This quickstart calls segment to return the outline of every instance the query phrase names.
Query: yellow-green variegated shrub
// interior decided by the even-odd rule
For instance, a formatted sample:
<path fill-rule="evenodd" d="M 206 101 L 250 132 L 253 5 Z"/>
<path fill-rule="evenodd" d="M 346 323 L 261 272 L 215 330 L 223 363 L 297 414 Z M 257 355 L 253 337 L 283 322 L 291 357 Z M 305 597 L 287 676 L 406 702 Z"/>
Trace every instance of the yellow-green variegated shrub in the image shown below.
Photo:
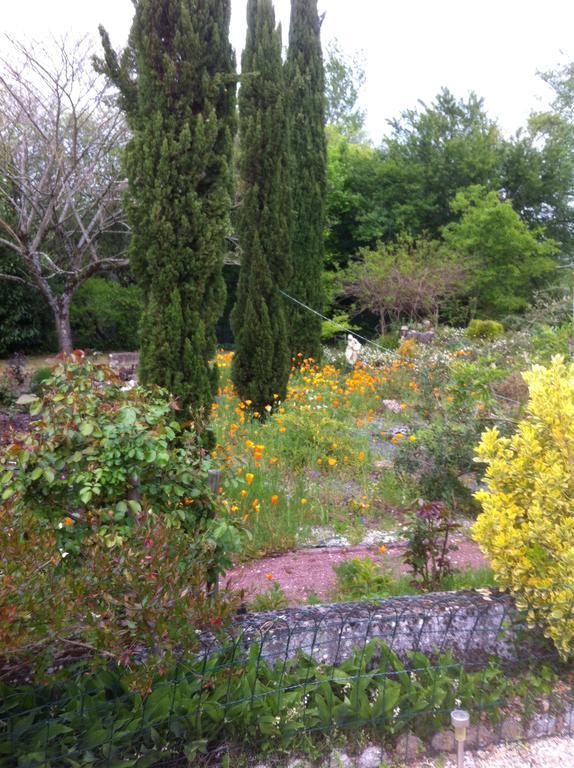
<path fill-rule="evenodd" d="M 529 387 L 529 400 L 526 415 L 511 438 L 502 437 L 496 429 L 486 430 L 477 449 L 477 460 L 487 464 L 485 479 L 488 489 L 475 494 L 483 509 L 474 526 L 474 535 L 484 553 L 489 557 L 499 585 L 512 591 L 520 607 L 527 609 L 528 620 L 543 627 L 545 635 L 552 639 L 563 657 L 574 655 L 574 365 L 567 365 L 562 357 L 555 356 L 549 367 L 535 366 L 523 376 Z"/>

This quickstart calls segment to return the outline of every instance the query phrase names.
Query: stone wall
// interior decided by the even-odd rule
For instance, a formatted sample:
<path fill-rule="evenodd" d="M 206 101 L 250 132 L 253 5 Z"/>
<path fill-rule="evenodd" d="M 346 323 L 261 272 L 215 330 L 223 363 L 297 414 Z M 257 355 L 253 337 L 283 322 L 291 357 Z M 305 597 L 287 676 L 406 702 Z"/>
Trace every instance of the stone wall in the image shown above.
<path fill-rule="evenodd" d="M 336 664 L 349 657 L 355 649 L 360 648 L 373 639 L 380 639 L 402 658 L 408 650 L 420 651 L 431 656 L 451 650 L 457 661 L 480 665 L 493 656 L 509 663 L 525 659 L 525 654 L 541 657 L 553 655 L 553 651 L 538 634 L 526 628 L 510 597 L 491 590 L 480 590 L 455 593 L 438 593 L 419 596 L 405 596 L 370 602 L 312 606 L 267 613 L 251 614 L 239 618 L 237 625 L 237 641 L 244 649 L 254 644 L 261 645 L 261 657 L 270 662 L 291 658 L 301 651 L 327 664 Z"/>

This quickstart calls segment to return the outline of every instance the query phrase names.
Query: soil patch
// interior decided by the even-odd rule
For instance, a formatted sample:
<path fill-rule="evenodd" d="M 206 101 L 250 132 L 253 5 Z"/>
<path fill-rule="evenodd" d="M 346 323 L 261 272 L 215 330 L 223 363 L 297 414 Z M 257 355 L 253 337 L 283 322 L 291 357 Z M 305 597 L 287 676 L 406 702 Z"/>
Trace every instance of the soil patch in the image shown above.
<path fill-rule="evenodd" d="M 347 559 L 368 557 L 376 562 L 383 563 L 397 575 L 406 573 L 407 569 L 401 558 L 405 548 L 402 543 L 387 545 L 385 553 L 381 554 L 378 547 L 368 546 L 316 548 L 298 550 L 275 556 L 270 556 L 241 565 L 228 572 L 226 579 L 232 588 L 244 589 L 246 600 L 267 591 L 273 582 L 278 583 L 284 592 L 291 607 L 306 602 L 309 593 L 313 593 L 322 601 L 330 601 L 333 596 L 336 581 L 333 566 Z M 452 553 L 451 558 L 454 567 L 459 570 L 471 568 L 475 569 L 487 567 L 488 563 L 480 551 L 478 545 L 463 538 L 455 537 L 452 542 L 458 545 L 458 550 Z"/>

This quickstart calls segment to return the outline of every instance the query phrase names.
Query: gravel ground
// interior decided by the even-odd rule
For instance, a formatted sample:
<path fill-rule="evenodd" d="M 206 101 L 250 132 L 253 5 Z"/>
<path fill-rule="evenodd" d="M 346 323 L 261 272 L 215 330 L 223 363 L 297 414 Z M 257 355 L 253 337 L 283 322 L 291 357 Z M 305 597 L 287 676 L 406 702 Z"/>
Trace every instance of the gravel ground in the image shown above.
<path fill-rule="evenodd" d="M 494 746 L 489 749 L 466 754 L 464 764 L 465 768 L 572 768 L 574 764 L 574 737 L 562 737 L 537 740 L 526 744 L 519 744 Z M 456 758 L 443 758 L 427 759 L 408 767 L 417 768 L 456 768 Z"/>
<path fill-rule="evenodd" d="M 225 579 L 234 588 L 243 589 L 247 599 L 268 590 L 272 581 L 278 583 L 283 590 L 291 607 L 303 603 L 310 592 L 314 592 L 321 601 L 329 601 L 335 589 L 335 574 L 332 567 L 346 559 L 369 557 L 377 562 L 386 564 L 395 574 L 405 573 L 407 569 L 401 558 L 405 547 L 399 543 L 387 546 L 387 550 L 383 556 L 375 546 L 339 547 L 304 549 L 268 557 L 241 565 L 228 572 Z M 451 554 L 452 563 L 457 569 L 486 567 L 487 562 L 475 543 L 465 540 L 462 536 L 452 537 L 460 549 Z"/>

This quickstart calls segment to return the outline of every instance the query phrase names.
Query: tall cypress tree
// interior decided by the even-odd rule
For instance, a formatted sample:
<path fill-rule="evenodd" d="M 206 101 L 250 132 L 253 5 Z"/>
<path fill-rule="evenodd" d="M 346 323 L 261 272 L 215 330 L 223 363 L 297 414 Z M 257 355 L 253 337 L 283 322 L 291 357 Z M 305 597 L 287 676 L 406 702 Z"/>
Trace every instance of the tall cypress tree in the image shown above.
<path fill-rule="evenodd" d="M 211 363 L 216 349 L 215 324 L 223 308 L 225 293 L 222 271 L 230 205 L 231 158 L 235 118 L 235 69 L 233 52 L 229 42 L 230 0 L 138 0 L 128 46 L 120 60 L 112 49 L 106 31 L 100 29 L 106 59 L 97 63 L 117 86 L 133 135 L 126 151 L 126 169 L 129 183 L 126 208 L 132 231 L 131 259 L 134 272 L 144 291 L 145 305 L 141 329 L 140 378 L 143 383 L 165 386 L 179 399 L 184 419 L 189 412 L 209 412 L 218 373 Z"/>
<path fill-rule="evenodd" d="M 289 95 L 288 107 L 290 118 L 290 146 L 293 202 L 292 211 L 292 255 L 293 271 L 288 291 L 292 297 L 318 311 L 322 309 L 322 289 L 321 280 L 324 247 L 323 243 L 325 213 L 326 167 L 324 72 L 320 38 L 320 21 L 317 10 L 317 0 L 292 0 L 288 54 L 286 65 Z M 318 359 L 321 353 L 321 318 L 294 304 L 290 304 L 289 311 L 291 353 Z"/>
<path fill-rule="evenodd" d="M 284 301 L 277 289 L 286 288 L 290 267 L 290 211 L 288 126 L 286 112 L 282 58 L 281 28 L 276 28 L 272 0 L 248 0 L 247 13 L 248 26 L 246 44 L 242 59 L 242 82 L 239 95 L 240 125 L 240 169 L 242 200 L 238 221 L 238 232 L 242 258 L 237 298 L 232 318 L 236 347 L 232 373 L 234 383 L 241 397 L 252 401 L 252 407 L 262 412 L 265 406 L 285 397 L 290 367 L 290 357 Z"/>

